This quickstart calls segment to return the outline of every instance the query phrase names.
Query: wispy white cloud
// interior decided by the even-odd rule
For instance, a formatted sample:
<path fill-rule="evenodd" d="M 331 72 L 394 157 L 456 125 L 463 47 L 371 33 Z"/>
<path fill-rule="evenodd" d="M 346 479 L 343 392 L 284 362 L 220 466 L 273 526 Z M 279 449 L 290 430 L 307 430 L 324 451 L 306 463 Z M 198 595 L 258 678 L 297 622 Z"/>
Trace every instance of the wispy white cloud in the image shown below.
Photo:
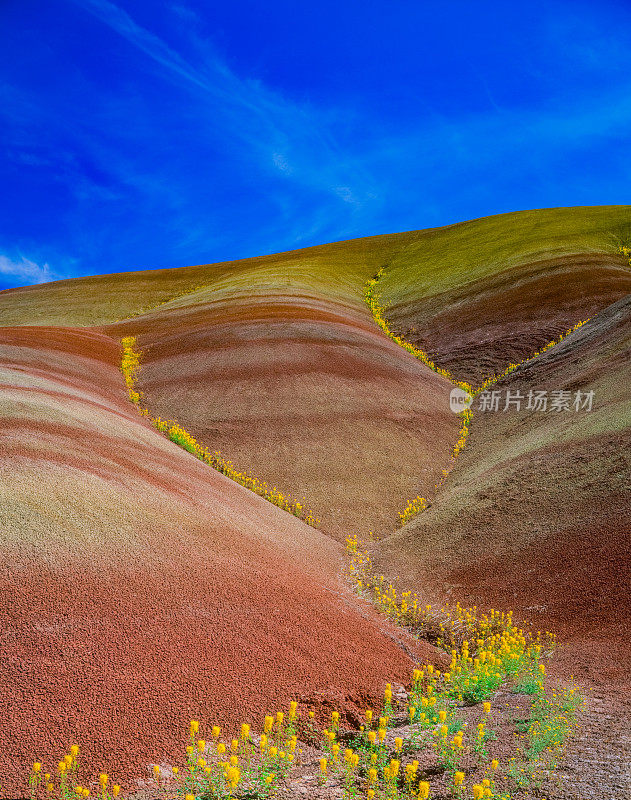
<path fill-rule="evenodd" d="M 424 227 L 521 207 L 617 201 L 607 180 L 623 188 L 629 168 L 621 145 L 631 134 L 631 81 L 620 68 L 609 72 L 606 40 L 600 43 L 594 56 L 591 34 L 579 40 L 589 51 L 565 49 L 564 70 L 552 69 L 561 57 L 552 44 L 565 38 L 562 29 L 544 34 L 537 53 L 524 54 L 541 72 L 527 76 L 532 92 L 511 91 L 481 66 L 478 71 L 479 85 L 465 104 L 448 104 L 420 85 L 407 95 L 402 90 L 400 107 L 380 106 L 371 86 L 347 82 L 344 107 L 334 90 L 321 90 L 316 104 L 243 71 L 207 34 L 210 17 L 201 3 L 192 11 L 185 0 L 164 0 L 150 18 L 141 16 L 149 6 L 122 0 L 71 0 L 82 21 L 104 25 L 102 43 L 124 67 L 104 77 L 89 63 L 60 78 L 64 91 L 48 97 L 0 83 L 0 117 L 11 117 L 8 156 L 24 172 L 38 169 L 50 179 L 40 197 L 54 197 L 58 214 L 52 239 L 35 241 L 29 228 L 11 242 L 4 233 L 5 258 L 0 273 L 28 282 L 56 279 L 40 254 L 72 275 L 67 249 L 93 271 L 181 264 L 257 254 L 350 237 Z M 593 80 L 576 84 L 564 80 L 576 61 Z M 599 196 L 583 178 L 586 167 L 598 172 Z M 432 66 L 426 64 L 426 81 L 431 84 Z M 36 261 L 16 256 L 22 249 Z"/>
<path fill-rule="evenodd" d="M 278 170 L 287 174 L 291 174 L 293 171 L 291 166 L 288 162 L 284 154 L 276 152 L 272 153 L 272 159 L 274 164 Z"/>
<path fill-rule="evenodd" d="M 210 88 L 205 80 L 180 55 L 157 36 L 136 23 L 126 11 L 108 0 L 75 0 L 78 4 L 90 12 L 164 67 L 201 88 Z"/>
<path fill-rule="evenodd" d="M 54 280 L 55 276 L 47 263 L 41 265 L 20 255 L 17 260 L 10 258 L 4 255 L 0 255 L 0 275 L 6 275 L 28 283 L 44 283 Z"/>
<path fill-rule="evenodd" d="M 482 82 L 491 107 L 487 110 L 446 116 L 430 110 L 396 130 L 381 130 L 367 119 L 353 120 L 350 110 L 302 105 L 255 79 L 237 75 L 219 56 L 212 42 L 200 35 L 197 23 L 187 27 L 186 58 L 156 34 L 141 26 L 124 10 L 109 0 L 75 0 L 151 59 L 172 79 L 182 82 L 195 92 L 201 92 L 199 126 L 213 134 L 223 132 L 223 145 L 254 169 L 279 177 L 298 192 L 307 189 L 318 206 L 311 209 L 311 220 L 301 219 L 306 229 L 317 219 L 323 232 L 334 224 L 353 229 L 350 217 L 377 220 L 389 202 L 398 202 L 408 194 L 418 194 L 418 185 L 426 187 L 423 202 L 433 206 L 432 192 L 462 170 L 492 169 L 500 156 L 507 158 L 506 171 L 519 171 L 524 157 L 535 170 L 540 155 L 542 173 L 556 154 L 581 151 L 593 141 L 626 130 L 631 119 L 631 84 L 612 86 L 610 92 L 578 97 L 546 107 L 537 103 L 530 107 L 498 106 L 487 83 Z M 186 15 L 186 5 L 177 2 L 172 8 L 177 16 Z M 278 210 L 296 216 L 293 200 Z"/>
<path fill-rule="evenodd" d="M 335 202 L 348 203 L 351 194 L 354 204 L 360 205 L 365 198 L 374 195 L 375 181 L 360 160 L 355 158 L 338 140 L 334 130 L 340 123 L 348 121 L 349 110 L 329 108 L 325 110 L 291 100 L 254 78 L 238 76 L 218 54 L 212 43 L 198 34 L 194 25 L 188 27 L 187 59 L 157 35 L 138 24 L 127 12 L 109 0 L 75 0 L 161 67 L 171 78 L 184 82 L 192 90 L 206 94 L 206 114 L 199 117 L 199 125 L 225 132 L 224 145 L 234 149 L 241 146 L 241 156 L 261 170 L 271 170 L 290 177 L 295 184 L 327 195 Z M 180 17 L 187 7 L 178 4 L 175 11 Z M 348 192 L 340 192 L 340 186 L 348 188 Z"/>
<path fill-rule="evenodd" d="M 173 13 L 183 21 L 187 25 L 196 24 L 200 24 L 200 17 L 194 10 L 187 6 L 179 3 L 170 3 L 169 7 Z"/>

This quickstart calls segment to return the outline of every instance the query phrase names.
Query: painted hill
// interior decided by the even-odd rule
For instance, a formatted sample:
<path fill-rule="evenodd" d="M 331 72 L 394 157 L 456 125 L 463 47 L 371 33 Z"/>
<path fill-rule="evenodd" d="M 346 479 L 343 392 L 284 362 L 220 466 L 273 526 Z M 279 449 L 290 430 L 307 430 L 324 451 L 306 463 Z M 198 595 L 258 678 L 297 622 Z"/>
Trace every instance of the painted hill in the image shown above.
<path fill-rule="evenodd" d="M 492 388 L 501 392 L 503 407 L 507 390 L 528 397 L 528 392 L 566 390 L 574 402 L 576 391 L 594 392 L 593 411 L 544 411 L 522 411 L 475 412 L 468 444 L 431 507 L 400 531 L 384 540 L 375 565 L 387 574 L 399 575 L 403 586 L 422 589 L 425 597 L 459 599 L 463 604 L 514 610 L 515 619 L 527 621 L 535 629 L 556 631 L 560 644 L 552 664 L 552 674 L 566 681 L 570 675 L 589 689 L 589 704 L 582 720 L 582 732 L 560 774 L 565 781 L 563 790 L 547 784 L 546 795 L 571 800 L 603 796 L 624 800 L 631 790 L 631 655 L 626 622 L 631 594 L 631 428 L 631 294 L 601 312 L 557 346 Z"/>
<path fill-rule="evenodd" d="M 124 335 L 136 335 L 143 354 L 139 386 L 153 415 L 175 419 L 203 443 L 299 500 L 304 496 L 322 522 L 322 529 L 342 539 L 351 531 L 385 533 L 408 497 L 433 486 L 457 436 L 457 421 L 448 409 L 449 383 L 428 370 L 380 334 L 363 299 L 363 285 L 378 268 L 389 239 L 380 237 L 224 265 L 126 275 L 82 279 L 0 294 L 0 315 L 13 325 L 43 321 L 75 325 L 117 317 L 163 299 L 167 277 L 172 279 L 171 293 L 179 297 L 128 321 L 98 327 L 99 331 L 117 340 Z"/>
<path fill-rule="evenodd" d="M 621 246 L 631 242 L 629 206 L 546 209 L 501 215 L 422 232 L 389 261 L 380 288 L 392 329 L 434 356 L 436 361 L 459 377 L 479 385 L 484 377 L 500 372 L 509 361 L 519 362 L 580 320 L 588 318 L 631 291 L 631 272 L 628 261 L 618 251 Z"/>
<path fill-rule="evenodd" d="M 584 675 L 623 685 L 622 648 L 611 657 L 602 644 L 621 630 L 606 594 L 629 559 L 621 535 L 628 515 L 628 337 L 626 296 L 631 292 L 631 269 L 617 249 L 628 240 L 629 206 L 520 212 L 433 230 L 368 238 L 231 263 L 83 278 L 0 292 L 0 432 L 3 659 L 4 704 L 0 733 L 0 773 L 11 782 L 35 756 L 64 748 L 71 739 L 94 742 L 86 757 L 111 770 L 137 774 L 138 759 L 154 760 L 180 742 L 191 714 L 228 725 L 256 719 L 290 699 L 307 699 L 316 708 L 327 698 L 350 710 L 380 690 L 386 680 L 406 680 L 412 661 L 406 636 L 354 598 L 340 581 L 341 538 L 372 530 L 381 535 L 380 563 L 422 593 L 512 606 L 548 627 L 558 626 L 571 655 L 586 641 Z M 432 491 L 458 435 L 459 421 L 448 409 L 451 384 L 398 347 L 377 328 L 363 299 L 365 283 L 384 267 L 378 290 L 393 328 L 424 347 L 459 378 L 476 380 L 537 349 L 581 318 L 597 318 L 512 380 L 515 386 L 594 386 L 597 409 L 587 418 L 476 414 L 469 445 L 435 499 Z M 205 466 L 155 431 L 128 401 L 119 368 L 121 337 L 134 335 L 143 354 L 138 385 L 152 414 L 176 419 L 205 445 L 308 504 L 322 521 L 317 531 Z M 418 493 L 433 497 L 433 506 L 397 534 L 397 512 Z M 441 658 L 427 646 L 417 645 L 426 658 Z M 592 552 L 589 569 L 576 556 Z"/>
<path fill-rule="evenodd" d="M 492 388 L 503 393 L 499 412 L 475 411 L 468 443 L 430 509 L 384 541 L 380 567 L 401 575 L 402 583 L 418 585 L 466 603 L 513 609 L 518 619 L 528 619 L 538 627 L 556 630 L 565 644 L 565 660 L 575 674 L 591 680 L 628 687 L 631 683 L 631 654 L 624 617 L 620 613 L 631 594 L 631 455 L 631 400 L 628 389 L 631 384 L 631 298 L 631 294 L 604 310 L 561 343 Z M 570 397 L 570 411 L 526 410 L 529 391 L 547 391 L 550 405 L 554 391 L 566 390 Z M 507 391 L 524 396 L 521 409 L 503 410 Z M 575 408 L 576 391 L 581 391 L 581 406 L 588 391 L 594 392 L 592 411 Z"/>
<path fill-rule="evenodd" d="M 2 675 L 0 771 L 6 791 L 21 792 L 28 764 L 81 741 L 85 760 L 119 776 L 138 777 L 139 766 L 178 750 L 191 716 L 225 725 L 242 721 L 259 724 L 264 714 L 294 699 L 308 701 L 317 709 L 324 700 L 348 709 L 381 692 L 386 679 L 407 680 L 413 665 L 408 652 L 432 658 L 432 647 L 406 640 L 405 635 L 385 623 L 340 584 L 340 549 L 330 538 L 207 467 L 154 430 L 127 399 L 119 368 L 119 344 L 99 332 L 70 328 L 24 327 L 0 329 L 2 435 L 0 522 L 2 533 Z"/>

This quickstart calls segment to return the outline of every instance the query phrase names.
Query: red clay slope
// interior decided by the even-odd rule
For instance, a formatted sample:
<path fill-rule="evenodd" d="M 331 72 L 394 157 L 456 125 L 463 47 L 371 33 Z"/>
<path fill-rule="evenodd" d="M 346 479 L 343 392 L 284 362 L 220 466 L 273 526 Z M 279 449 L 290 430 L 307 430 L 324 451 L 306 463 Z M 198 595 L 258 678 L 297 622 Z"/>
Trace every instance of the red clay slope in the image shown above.
<path fill-rule="evenodd" d="M 37 757 L 51 769 L 72 742 L 83 746 L 84 762 L 123 781 L 145 773 L 147 763 L 180 757 L 189 718 L 222 724 L 259 723 L 264 713 L 322 691 L 343 708 L 381 692 L 386 679 L 406 681 L 412 664 L 395 640 L 402 635 L 352 598 L 339 583 L 340 549 L 331 539 L 218 474 L 155 432 L 127 401 L 119 369 L 119 344 L 101 333 L 69 328 L 0 328 L 0 422 L 1 638 L 0 766 L 3 788 L 11 794 L 22 791 L 29 766 Z M 424 657 L 433 657 L 429 646 L 417 645 Z"/>
<path fill-rule="evenodd" d="M 298 499 L 304 498 L 321 522 L 320 529 L 342 540 L 350 533 L 386 533 L 396 526 L 398 512 L 419 492 L 425 495 L 435 484 L 457 438 L 459 421 L 449 409 L 450 384 L 385 337 L 375 324 L 361 296 L 349 299 L 328 298 L 298 286 L 291 295 L 252 275 L 252 288 L 260 293 L 246 301 L 237 290 L 221 293 L 217 289 L 195 293 L 176 307 L 164 307 L 131 322 L 107 328 L 112 334 L 135 333 L 142 353 L 139 387 L 152 414 L 176 419 L 200 441 Z"/>

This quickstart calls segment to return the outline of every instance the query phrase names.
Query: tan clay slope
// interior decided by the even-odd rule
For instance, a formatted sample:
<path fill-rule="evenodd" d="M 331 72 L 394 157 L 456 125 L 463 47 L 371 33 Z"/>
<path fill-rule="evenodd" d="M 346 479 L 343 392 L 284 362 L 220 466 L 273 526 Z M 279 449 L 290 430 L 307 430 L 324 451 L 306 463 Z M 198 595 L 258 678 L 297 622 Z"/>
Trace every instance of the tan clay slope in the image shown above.
<path fill-rule="evenodd" d="M 0 774 L 5 792 L 21 792 L 30 764 L 36 759 L 56 760 L 74 742 L 83 746 L 83 759 L 91 774 L 100 767 L 119 781 L 143 776 L 146 763 L 175 758 L 191 717 L 221 724 L 260 723 L 263 714 L 295 699 L 313 698 L 321 691 L 343 708 L 382 691 L 385 680 L 407 680 L 412 663 L 394 640 L 401 635 L 354 601 L 339 584 L 340 548 L 332 540 L 212 470 L 153 430 L 127 400 L 119 370 L 119 344 L 103 335 L 82 328 L 0 328 L 0 614 L 2 633 L 0 648 Z"/>
<path fill-rule="evenodd" d="M 557 660 L 567 671 L 601 683 L 629 687 L 631 680 L 631 653 L 626 619 L 631 591 L 631 300 L 631 295 L 613 305 L 545 355 L 494 388 L 518 391 L 527 396 L 529 390 L 570 391 L 594 391 L 593 411 L 475 411 L 468 445 L 432 507 L 383 544 L 379 566 L 402 577 L 402 583 L 467 603 L 513 609 L 517 618 L 529 618 L 537 627 L 557 631 L 565 646 Z"/>
<path fill-rule="evenodd" d="M 363 285 L 379 268 L 387 257 L 398 252 L 423 232 L 411 232 L 370 237 L 235 261 L 178 268 L 117 273 L 61 280 L 55 282 L 0 291 L 0 325 L 63 325 L 88 326 L 108 323 L 134 316 L 180 296 L 193 292 L 201 286 L 210 286 L 219 282 L 242 284 L 242 274 L 255 272 L 267 282 L 289 292 L 296 276 L 299 281 L 305 275 L 326 289 L 327 294 L 360 297 Z"/>

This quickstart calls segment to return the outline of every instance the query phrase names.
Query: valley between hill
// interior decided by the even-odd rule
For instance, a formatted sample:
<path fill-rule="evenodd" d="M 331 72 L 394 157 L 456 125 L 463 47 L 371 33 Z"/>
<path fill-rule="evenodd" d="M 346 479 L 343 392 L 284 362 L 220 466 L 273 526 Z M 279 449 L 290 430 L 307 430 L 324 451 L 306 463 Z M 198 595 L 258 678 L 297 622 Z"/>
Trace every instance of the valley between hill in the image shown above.
<path fill-rule="evenodd" d="M 556 669 L 597 687 L 604 702 L 627 725 L 628 706 L 610 704 L 629 689 L 629 657 L 622 615 L 629 598 L 630 438 L 629 360 L 631 269 L 619 251 L 631 211 L 627 206 L 521 212 L 430 230 L 344 242 L 240 262 L 84 278 L 0 292 L 1 547 L 2 695 L 0 774 L 8 791 L 16 791 L 30 760 L 81 738 L 86 760 L 131 779 L 138 766 L 175 749 L 190 718 L 202 716 L 229 727 L 297 698 L 315 709 L 335 705 L 350 714 L 377 700 L 387 680 L 406 683 L 415 659 L 444 665 L 442 652 L 409 636 L 354 596 L 340 578 L 343 539 L 349 534 L 375 532 L 380 540 L 374 555 L 383 571 L 427 597 L 512 608 L 517 616 L 558 632 L 562 647 Z M 444 485 L 433 492 L 458 434 L 458 418 L 449 409 L 450 384 L 381 334 L 363 299 L 364 284 L 385 266 L 380 293 L 392 328 L 427 351 L 455 375 L 475 382 L 530 354 L 582 318 L 592 321 L 504 383 L 508 388 L 593 388 L 596 408 L 588 415 L 476 414 L 470 440 Z M 143 355 L 138 387 L 153 415 L 176 419 L 207 446 L 310 505 L 322 522 L 318 531 L 215 472 L 163 437 L 129 404 L 120 372 L 120 338 L 135 335 Z M 431 507 L 398 531 L 397 513 L 416 493 L 433 498 Z"/>

